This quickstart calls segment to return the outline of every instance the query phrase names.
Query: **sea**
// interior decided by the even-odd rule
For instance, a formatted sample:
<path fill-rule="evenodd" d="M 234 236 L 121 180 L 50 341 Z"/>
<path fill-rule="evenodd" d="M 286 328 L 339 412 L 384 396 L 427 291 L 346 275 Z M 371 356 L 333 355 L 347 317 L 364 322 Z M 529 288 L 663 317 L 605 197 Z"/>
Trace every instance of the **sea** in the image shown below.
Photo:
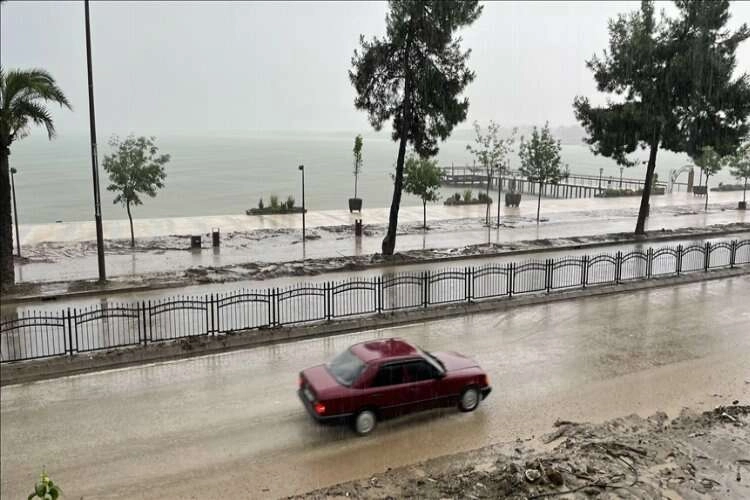
<path fill-rule="evenodd" d="M 161 134 L 156 136 L 156 143 L 161 152 L 170 154 L 165 185 L 155 198 L 143 197 L 143 204 L 133 210 L 135 218 L 162 218 L 191 216 L 244 214 L 248 208 L 257 207 L 261 198 L 266 206 L 273 194 L 281 201 L 293 196 L 297 205 L 301 204 L 301 172 L 297 166 L 304 165 L 306 207 L 310 210 L 347 209 L 347 201 L 354 193 L 352 149 L 356 132 L 288 132 L 256 132 L 195 135 Z M 30 136 L 14 143 L 11 148 L 10 165 L 18 170 L 15 175 L 16 193 L 20 224 L 28 224 L 93 220 L 94 211 L 89 134 L 60 134 L 51 141 L 40 131 L 34 130 Z M 391 201 L 397 146 L 388 132 L 361 131 L 364 139 L 362 171 L 358 183 L 358 194 L 366 207 L 386 207 Z M 572 173 L 598 175 L 601 167 L 604 179 L 619 179 L 621 169 L 613 160 L 592 154 L 586 144 L 562 144 L 562 157 Z M 473 143 L 473 130 L 458 130 L 442 144 L 437 158 L 441 166 L 473 165 L 474 160 L 466 145 Z M 122 219 L 127 217 L 123 206 L 113 204 L 115 193 L 107 190 L 108 178 L 101 165 L 104 155 L 109 154 L 108 135 L 99 133 L 99 164 L 103 219 Z M 657 170 L 660 180 L 666 180 L 670 170 L 690 163 L 686 155 L 659 150 Z M 625 178 L 642 178 L 645 174 L 645 164 L 624 170 Z M 733 182 L 728 173 L 722 172 L 710 184 Z M 510 158 L 511 168 L 519 167 L 518 142 Z M 404 194 L 402 205 L 421 205 L 416 197 Z M 643 162 L 647 159 L 647 151 L 640 151 L 633 155 Z M 445 198 L 456 190 L 445 188 L 441 192 Z M 686 183 L 687 173 L 678 180 Z"/>

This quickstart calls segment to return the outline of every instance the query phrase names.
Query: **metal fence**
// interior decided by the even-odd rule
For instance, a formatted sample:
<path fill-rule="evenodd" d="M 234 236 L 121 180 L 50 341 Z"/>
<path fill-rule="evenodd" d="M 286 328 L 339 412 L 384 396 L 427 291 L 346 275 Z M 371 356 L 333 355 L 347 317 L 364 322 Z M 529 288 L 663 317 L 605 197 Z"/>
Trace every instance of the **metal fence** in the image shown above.
<path fill-rule="evenodd" d="M 375 315 L 401 310 L 424 308 L 435 305 L 477 301 L 530 293 L 550 293 L 557 290 L 627 282 L 750 264 L 750 240 L 743 240 L 602 254 L 448 269 L 437 272 L 403 273 L 365 279 L 359 278 L 338 282 L 328 282 L 262 290 L 239 290 L 231 293 L 198 297 L 175 297 L 159 301 L 144 301 L 127 304 L 102 303 L 98 306 L 81 309 L 67 309 L 56 312 L 31 312 L 0 319 L 0 362 L 7 362 L 66 355 L 173 340 L 195 336 L 219 335 L 240 331 L 325 321 L 348 317 Z"/>

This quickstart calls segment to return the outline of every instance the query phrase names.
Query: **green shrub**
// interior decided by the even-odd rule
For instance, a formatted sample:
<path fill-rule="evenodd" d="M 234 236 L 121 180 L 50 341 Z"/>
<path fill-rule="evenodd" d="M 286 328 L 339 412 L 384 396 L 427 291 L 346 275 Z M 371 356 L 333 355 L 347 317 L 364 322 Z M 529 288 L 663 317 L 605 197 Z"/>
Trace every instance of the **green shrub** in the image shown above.
<path fill-rule="evenodd" d="M 295 199 L 292 195 L 288 196 L 286 204 L 287 208 L 290 209 L 290 210 L 294 208 L 295 200 Z"/>
<path fill-rule="evenodd" d="M 34 498 L 39 498 L 47 500 L 55 500 L 62 494 L 62 490 L 56 485 L 53 482 L 49 477 L 44 470 L 40 475 L 40 481 L 35 486 L 34 491 L 28 496 L 28 500 L 32 500 Z"/>
<path fill-rule="evenodd" d="M 468 189 L 464 191 L 463 196 L 464 201 L 468 202 L 471 201 L 473 195 L 472 190 Z"/>
<path fill-rule="evenodd" d="M 264 203 L 262 198 L 261 198 L 258 203 L 258 209 L 263 210 L 264 206 Z"/>
<path fill-rule="evenodd" d="M 270 199 L 271 208 L 276 209 L 280 208 L 279 207 L 279 203 L 278 196 L 276 195 L 272 195 L 271 194 Z"/>

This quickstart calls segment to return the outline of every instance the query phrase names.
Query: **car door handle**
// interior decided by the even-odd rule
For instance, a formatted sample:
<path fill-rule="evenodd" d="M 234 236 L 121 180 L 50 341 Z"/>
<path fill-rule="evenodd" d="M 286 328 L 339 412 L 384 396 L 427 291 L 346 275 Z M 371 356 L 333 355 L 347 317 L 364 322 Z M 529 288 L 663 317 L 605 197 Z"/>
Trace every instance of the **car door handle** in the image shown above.
<path fill-rule="evenodd" d="M 374 398 L 378 398 L 382 397 L 382 393 L 375 393 L 370 396 Z"/>

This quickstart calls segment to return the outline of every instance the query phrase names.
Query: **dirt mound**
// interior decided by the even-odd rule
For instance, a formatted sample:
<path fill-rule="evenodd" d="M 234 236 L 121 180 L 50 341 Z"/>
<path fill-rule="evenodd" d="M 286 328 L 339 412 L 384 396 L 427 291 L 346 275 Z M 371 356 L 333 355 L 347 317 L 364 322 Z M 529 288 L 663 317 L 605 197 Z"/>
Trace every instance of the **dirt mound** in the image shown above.
<path fill-rule="evenodd" d="M 413 466 L 388 471 L 370 478 L 337 485 L 294 498 L 312 499 L 333 498 L 437 498 L 504 498 L 515 499 L 564 498 L 643 499 L 750 498 L 750 407 L 735 404 L 699 414 L 685 410 L 671 422 L 663 412 L 644 419 L 634 415 L 597 424 L 557 421 L 554 431 L 538 440 L 491 446 L 470 452 L 432 460 Z"/>

